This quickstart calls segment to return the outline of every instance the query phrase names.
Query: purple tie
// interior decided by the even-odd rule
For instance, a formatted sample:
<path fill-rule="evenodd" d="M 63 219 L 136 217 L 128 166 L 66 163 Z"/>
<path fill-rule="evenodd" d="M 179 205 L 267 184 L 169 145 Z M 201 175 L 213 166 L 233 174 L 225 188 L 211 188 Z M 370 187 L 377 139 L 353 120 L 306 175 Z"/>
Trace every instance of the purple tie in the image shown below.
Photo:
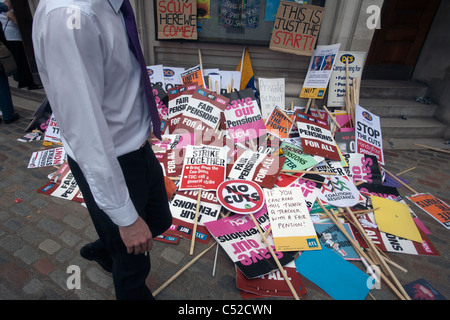
<path fill-rule="evenodd" d="M 151 118 L 153 126 L 153 133 L 158 139 L 162 140 L 161 135 L 161 121 L 158 112 L 156 104 L 147 70 L 145 61 L 140 44 L 133 10 L 129 0 L 124 0 L 120 10 L 121 10 L 130 41 L 130 48 L 136 57 L 139 63 L 141 70 L 141 77 L 144 85 L 146 98 L 147 100 Z"/>

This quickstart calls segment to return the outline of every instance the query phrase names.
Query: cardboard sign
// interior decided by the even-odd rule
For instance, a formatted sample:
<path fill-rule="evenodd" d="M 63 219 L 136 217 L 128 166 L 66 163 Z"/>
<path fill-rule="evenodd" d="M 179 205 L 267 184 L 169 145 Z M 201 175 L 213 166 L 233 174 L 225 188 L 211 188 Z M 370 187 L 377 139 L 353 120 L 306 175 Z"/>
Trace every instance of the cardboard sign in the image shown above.
<path fill-rule="evenodd" d="M 303 153 L 303 149 L 295 145 L 288 143 L 284 142 L 280 145 L 283 152 L 282 157 L 287 158 L 283 166 L 283 170 L 305 170 L 316 165 L 324 159 L 323 157 L 317 156 L 312 155 Z"/>
<path fill-rule="evenodd" d="M 332 107 L 341 107 L 345 106 L 346 84 L 347 77 L 346 74 L 346 63 L 348 60 L 349 86 L 353 86 L 352 80 L 355 78 L 361 79 L 365 60 L 366 52 L 358 52 L 340 51 L 336 57 L 335 63 L 333 69 L 330 80 L 329 85 L 328 101 L 327 106 Z"/>
<path fill-rule="evenodd" d="M 285 78 L 260 78 L 258 79 L 261 108 L 261 112 L 264 119 L 268 119 L 274 107 L 277 106 L 285 110 Z"/>
<path fill-rule="evenodd" d="M 339 48 L 340 44 L 324 46 L 318 46 L 312 57 L 306 78 L 304 82 L 300 96 L 302 98 L 323 99 L 329 82 Z"/>
<path fill-rule="evenodd" d="M 382 180 L 382 174 L 377 160 L 375 156 L 369 155 L 365 155 L 357 153 L 352 153 L 348 154 L 344 154 L 343 156 L 348 164 L 348 166 L 344 168 L 348 177 L 352 179 L 353 183 L 361 181 L 373 184 L 381 185 L 383 181 Z"/>
<path fill-rule="evenodd" d="M 183 168 L 185 149 L 172 149 L 170 150 L 164 150 L 156 152 L 155 151 L 155 155 L 160 164 L 163 169 L 164 175 L 168 177 L 177 177 L 181 175 Z"/>
<path fill-rule="evenodd" d="M 299 188 L 302 192 L 304 198 L 308 209 L 310 211 L 317 198 L 317 196 L 321 189 L 322 184 L 325 179 L 321 176 L 313 174 L 302 174 L 288 175 L 282 174 L 278 176 L 276 184 L 277 187 L 292 187 Z"/>
<path fill-rule="evenodd" d="M 63 147 L 58 147 L 56 148 L 43 150 L 41 151 L 33 152 L 28 165 L 28 168 L 34 168 L 50 166 L 55 166 L 60 165 L 64 163 L 66 159 L 66 153 Z"/>
<path fill-rule="evenodd" d="M 379 117 L 371 113 L 359 105 L 356 105 L 355 112 L 355 120 L 356 124 L 355 128 L 356 150 L 357 153 L 373 155 L 377 157 L 378 162 L 382 165 L 384 165 L 383 145 L 382 138 L 382 134 Z"/>
<path fill-rule="evenodd" d="M 331 177 L 327 177 L 324 184 L 322 185 L 322 189 L 318 196 L 320 200 L 337 207 L 352 207 L 358 203 L 362 198 L 358 190 L 355 186 L 350 180 L 347 176 L 333 176 Z"/>
<path fill-rule="evenodd" d="M 272 228 L 272 232 L 275 245 L 277 251 L 293 251 L 316 250 L 320 250 L 321 246 L 315 230 L 304 198 L 301 189 L 293 187 L 282 188 L 264 189 L 266 203 Z"/>
<path fill-rule="evenodd" d="M 443 225 L 446 229 L 450 229 L 450 206 L 446 203 L 439 199 L 428 193 L 421 193 L 406 197 L 427 213 L 437 221 Z"/>
<path fill-rule="evenodd" d="M 280 111 L 279 107 L 275 107 L 270 114 L 266 121 L 265 125 L 267 132 L 281 139 L 287 138 L 291 129 L 293 125 L 291 121 L 287 117 L 288 115 L 284 112 Z M 289 116 L 293 122 L 295 118 L 294 114 Z"/>
<path fill-rule="evenodd" d="M 191 68 L 187 70 L 186 70 L 180 74 L 183 84 L 197 84 L 197 86 L 201 87 L 205 87 L 203 75 L 200 65 Z"/>
<path fill-rule="evenodd" d="M 168 126 L 170 135 L 174 131 L 179 122 L 182 115 L 187 106 L 194 103 L 192 96 L 192 94 L 196 91 L 198 86 L 195 84 L 191 84 L 187 85 L 183 85 L 169 90 L 168 95 Z"/>
<path fill-rule="evenodd" d="M 158 39 L 180 39 L 197 40 L 197 4 L 196 0 L 158 0 L 156 3 L 156 15 L 157 21 Z"/>
<path fill-rule="evenodd" d="M 272 188 L 274 185 L 277 177 L 280 172 L 285 160 L 285 158 L 278 157 L 249 150 L 245 150 L 238 158 L 234 164 L 230 164 L 231 168 L 227 176 L 232 179 L 240 179 L 254 181 L 262 187 L 265 188 Z"/>
<path fill-rule="evenodd" d="M 51 181 L 41 188 L 38 189 L 37 192 L 56 197 L 81 203 L 84 203 L 84 199 L 79 188 L 77 183 L 67 163 L 64 163 L 56 173 Z"/>
<path fill-rule="evenodd" d="M 164 85 L 164 88 L 167 93 L 168 91 L 172 89 L 181 86 L 183 83 L 181 77 L 181 73 L 185 71 L 185 68 L 181 67 L 174 67 L 164 66 L 163 70 L 165 87 Z"/>
<path fill-rule="evenodd" d="M 251 217 L 247 215 L 233 215 L 233 216 L 220 219 L 216 221 L 205 223 L 206 226 L 211 234 L 220 245 L 243 274 L 248 278 L 255 278 L 272 272 L 278 268 L 271 254 Z M 267 230 L 270 224 L 267 210 L 264 208 L 258 212 L 253 214 L 262 230 Z M 297 252 L 280 252 L 274 251 L 281 265 L 283 266 L 292 261 L 293 261 Z M 267 239 L 273 249 L 275 249 L 273 243 L 272 237 L 269 235 Z"/>
<path fill-rule="evenodd" d="M 187 239 L 192 239 L 192 234 L 194 226 L 194 222 L 197 205 L 198 193 L 197 189 L 192 191 L 178 191 L 170 204 L 170 208 L 173 218 L 171 227 L 167 232 L 173 235 L 180 236 Z M 204 224 L 211 221 L 216 221 L 220 216 L 221 205 L 218 203 L 217 198 L 214 192 L 202 191 L 200 198 L 200 205 L 196 233 L 196 241 L 207 244 L 211 237 L 211 236 Z"/>
<path fill-rule="evenodd" d="M 309 154 L 322 156 L 326 158 L 339 161 L 340 157 L 336 144 L 329 128 L 328 124 L 319 118 L 306 114 L 300 112 L 296 112 L 297 119 L 296 117 L 297 126 L 302 143 L 303 151 L 304 152 Z"/>
<path fill-rule="evenodd" d="M 189 104 L 186 105 L 180 116 L 179 121 L 173 131 L 173 133 L 199 132 L 204 135 L 209 134 L 217 129 L 221 123 L 224 111 L 228 104 L 229 100 L 222 96 L 206 89 L 198 88 L 192 95 L 192 99 L 189 99 Z"/>
<path fill-rule="evenodd" d="M 321 244 L 329 249 L 333 250 L 339 255 L 346 260 L 361 260 L 358 254 L 350 242 L 347 238 L 334 223 L 317 223 L 313 225 L 320 238 Z M 342 225 L 346 230 L 349 235 L 355 240 L 350 224 L 346 223 Z"/>
<path fill-rule="evenodd" d="M 292 293 L 280 271 L 276 270 L 269 274 L 251 279 L 246 278 L 239 269 L 236 269 L 236 284 L 238 289 L 245 291 L 245 293 L 241 295 L 245 298 L 249 293 L 260 296 L 267 297 L 292 297 Z M 300 274 L 296 271 L 294 262 L 291 262 L 283 268 L 293 285 L 298 296 L 306 295 L 307 293 L 306 289 L 302 282 Z M 256 298 L 253 295 L 248 298 Z"/>
<path fill-rule="evenodd" d="M 225 180 L 226 152 L 224 148 L 200 145 L 202 146 L 187 146 L 185 149 L 185 155 L 179 188 L 179 190 L 188 190 L 199 189 L 215 191 L 221 183 Z"/>
<path fill-rule="evenodd" d="M 222 95 L 229 99 L 229 103 L 224 112 L 225 120 L 225 125 L 228 131 L 228 133 L 235 143 L 256 139 L 266 134 L 266 129 L 258 104 L 258 102 L 252 89 L 248 88 L 240 91 L 236 91 Z"/>
<path fill-rule="evenodd" d="M 62 144 L 62 142 L 60 134 L 60 129 L 55 117 L 54 118 L 54 114 L 52 114 L 49 120 L 48 125 L 45 131 L 44 140 L 48 141 L 53 143 Z"/>
<path fill-rule="evenodd" d="M 241 214 L 248 214 L 258 212 L 264 205 L 264 195 L 260 186 L 252 181 L 240 180 L 229 180 L 221 183 L 217 190 L 217 196 L 220 203 L 224 208 L 234 213 Z"/>
<path fill-rule="evenodd" d="M 295 2 L 281 1 L 278 9 L 273 28 L 270 46 L 270 50 L 285 52 L 300 55 L 311 56 L 315 48 L 321 25 L 324 11 L 323 7 L 308 5 L 300 5 Z"/>
<path fill-rule="evenodd" d="M 163 65 L 153 65 L 151 66 L 147 66 L 147 72 L 152 86 L 156 85 L 160 85 L 163 88 L 165 88 L 164 67 Z"/>

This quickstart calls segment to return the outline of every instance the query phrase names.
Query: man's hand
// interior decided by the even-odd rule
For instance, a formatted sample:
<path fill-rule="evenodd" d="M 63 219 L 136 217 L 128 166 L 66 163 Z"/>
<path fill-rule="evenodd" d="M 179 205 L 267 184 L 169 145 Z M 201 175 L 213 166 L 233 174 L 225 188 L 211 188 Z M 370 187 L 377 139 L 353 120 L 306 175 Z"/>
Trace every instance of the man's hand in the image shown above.
<path fill-rule="evenodd" d="M 127 252 L 137 254 L 144 253 L 151 250 L 153 245 L 153 239 L 152 234 L 144 220 L 139 216 L 138 219 L 132 224 L 128 226 L 119 226 L 119 232 L 122 239 L 124 243 L 127 248 Z"/>

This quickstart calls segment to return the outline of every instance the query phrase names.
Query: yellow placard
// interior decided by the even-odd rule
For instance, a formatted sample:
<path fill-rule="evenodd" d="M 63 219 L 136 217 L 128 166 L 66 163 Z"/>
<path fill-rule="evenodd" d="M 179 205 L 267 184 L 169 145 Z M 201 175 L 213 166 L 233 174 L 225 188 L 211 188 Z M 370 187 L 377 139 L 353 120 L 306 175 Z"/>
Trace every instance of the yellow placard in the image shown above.
<path fill-rule="evenodd" d="M 406 204 L 375 196 L 371 196 L 372 206 L 379 209 L 375 211 L 375 219 L 380 231 L 406 239 L 422 243 L 423 241 L 419 231 L 412 217 L 408 207 Z"/>
<path fill-rule="evenodd" d="M 326 89 L 327 88 L 302 88 L 302 90 L 300 96 L 301 98 L 314 99 L 323 99 L 325 95 Z"/>

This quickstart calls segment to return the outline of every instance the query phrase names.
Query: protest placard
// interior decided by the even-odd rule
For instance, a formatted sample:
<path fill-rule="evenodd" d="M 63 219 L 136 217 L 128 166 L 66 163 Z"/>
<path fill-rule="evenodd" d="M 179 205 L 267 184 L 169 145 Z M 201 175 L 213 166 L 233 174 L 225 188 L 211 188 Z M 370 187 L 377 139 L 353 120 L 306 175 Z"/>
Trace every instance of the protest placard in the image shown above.
<path fill-rule="evenodd" d="M 268 211 L 276 250 L 281 252 L 288 251 L 321 250 L 321 246 L 308 211 L 307 205 L 300 188 L 294 187 L 264 189 L 266 205 Z"/>
<path fill-rule="evenodd" d="M 277 177 L 280 172 L 286 158 L 279 157 L 250 150 L 245 150 L 234 163 L 229 164 L 229 167 L 227 176 L 232 179 L 240 179 L 254 181 L 264 188 L 271 188 L 274 186 Z"/>
<path fill-rule="evenodd" d="M 300 5 L 295 2 L 280 1 L 274 23 L 270 45 L 271 50 L 284 52 L 301 55 L 311 56 L 315 47 L 319 33 L 322 21 L 322 17 L 325 9 L 323 7 L 308 5 Z"/>
<path fill-rule="evenodd" d="M 165 124 L 167 124 L 168 116 L 168 95 L 161 84 L 154 84 L 156 85 L 152 85 L 153 96 L 154 96 L 158 112 L 160 119 L 165 121 Z M 160 131 L 164 132 L 164 128 L 160 128 L 163 129 Z"/>
<path fill-rule="evenodd" d="M 36 191 L 47 195 L 77 202 L 84 203 L 84 199 L 79 188 L 77 183 L 67 163 L 63 163 L 58 170 L 54 175 L 51 181 L 41 188 Z"/>
<path fill-rule="evenodd" d="M 168 124 L 169 134 L 173 133 L 174 130 L 178 124 L 183 113 L 187 106 L 196 102 L 192 101 L 192 94 L 196 91 L 198 86 L 195 84 L 184 85 L 178 86 L 168 91 Z"/>
<path fill-rule="evenodd" d="M 356 147 L 355 134 L 354 129 L 353 131 L 341 132 L 340 131 L 336 132 L 335 131 L 334 137 L 336 144 L 338 148 L 344 155 L 348 153 L 355 153 L 356 151 Z"/>
<path fill-rule="evenodd" d="M 247 215 L 233 215 L 235 216 L 218 219 L 220 220 L 204 223 L 212 235 L 225 251 L 230 258 L 247 278 L 255 278 L 269 273 L 277 269 L 275 262 L 263 240 L 263 239 L 251 217 Z M 270 223 L 267 211 L 264 207 L 259 211 L 253 215 L 262 230 L 268 230 Z M 284 265 L 294 260 L 296 252 L 275 252 L 279 262 Z M 273 241 L 270 235 L 266 238 L 274 249 Z"/>
<path fill-rule="evenodd" d="M 450 207 L 448 204 L 441 200 L 428 193 L 419 193 L 406 197 L 411 201 L 441 224 L 447 229 L 450 229 Z"/>
<path fill-rule="evenodd" d="M 225 120 L 225 125 L 228 131 L 228 135 L 232 138 L 235 143 L 242 142 L 249 140 L 256 139 L 266 134 L 266 129 L 258 104 L 258 102 L 252 89 L 248 88 L 240 91 L 234 91 L 230 93 L 223 94 L 223 96 L 229 99 L 229 103 L 224 112 Z"/>
<path fill-rule="evenodd" d="M 294 122 L 295 116 L 294 114 L 288 115 L 278 107 L 276 105 L 272 110 L 267 119 L 265 125 L 266 129 L 268 133 L 281 139 L 288 138 Z"/>
<path fill-rule="evenodd" d="M 280 271 L 276 270 L 266 275 L 265 275 L 251 279 L 249 279 L 236 267 L 236 284 L 238 289 L 242 290 L 241 295 L 244 299 L 246 298 L 253 299 L 258 296 L 267 297 L 292 297 L 292 294 L 283 277 Z M 301 279 L 300 274 L 296 271 L 294 262 L 289 262 L 284 268 L 285 272 L 291 280 L 297 293 L 299 296 L 306 295 L 307 291 Z"/>
<path fill-rule="evenodd" d="M 205 85 L 202 70 L 200 65 L 198 65 L 186 70 L 180 74 L 182 81 L 183 84 L 195 84 L 199 87 L 205 87 Z"/>
<path fill-rule="evenodd" d="M 323 99 L 329 82 L 338 51 L 340 47 L 339 43 L 334 45 L 322 46 L 318 46 L 311 59 L 308 71 L 300 95 L 301 98 L 316 99 Z"/>
<path fill-rule="evenodd" d="M 160 64 L 161 65 L 157 65 L 147 66 L 147 72 L 152 86 L 156 85 L 160 85 L 161 87 L 165 89 L 164 69 L 164 66 Z"/>
<path fill-rule="evenodd" d="M 353 85 L 353 79 L 357 78 L 361 79 L 365 60 L 366 52 L 361 52 L 339 51 L 336 58 L 329 84 L 329 89 L 327 107 L 344 107 L 346 104 L 345 100 L 347 75 L 346 68 L 346 63 L 348 62 L 349 85 L 350 89 Z"/>
<path fill-rule="evenodd" d="M 343 156 L 348 164 L 348 166 L 344 168 L 348 177 L 352 179 L 353 183 L 361 181 L 381 185 L 383 182 L 381 170 L 376 157 L 371 155 L 365 155 L 357 153 L 349 153 L 343 155 Z"/>
<path fill-rule="evenodd" d="M 193 40 L 197 39 L 197 4 L 196 0 L 158 0 L 156 3 L 156 17 L 157 21 L 158 39 L 184 39 Z"/>
<path fill-rule="evenodd" d="M 355 118 L 356 125 L 355 130 L 356 152 L 361 154 L 376 155 L 378 162 L 382 165 L 384 165 L 384 157 L 383 150 L 382 133 L 380 123 L 380 118 L 376 115 L 368 111 L 359 105 L 356 105 Z"/>
<path fill-rule="evenodd" d="M 324 184 L 322 186 L 321 192 L 319 192 L 318 197 L 321 200 L 327 203 L 337 207 L 352 207 L 358 203 L 359 201 L 363 200 L 358 190 L 351 180 L 346 176 L 341 176 L 337 175 L 335 176 L 327 177 Z"/>
<path fill-rule="evenodd" d="M 172 89 L 181 86 L 183 83 L 181 77 L 181 73 L 185 71 L 185 68 L 181 67 L 176 67 L 164 66 L 163 70 L 164 76 L 164 84 L 165 82 L 164 88 L 167 93 L 168 91 Z"/>
<path fill-rule="evenodd" d="M 343 233 L 339 229 L 334 223 L 315 223 L 314 227 L 319 236 L 319 240 L 321 241 L 321 244 L 329 249 L 333 250 L 346 260 L 361 260 L 358 254 L 353 247 L 351 243 Z M 343 225 L 349 235 L 355 240 L 352 230 L 349 224 L 345 223 Z"/>
<path fill-rule="evenodd" d="M 339 161 L 341 159 L 335 142 L 329 128 L 328 124 L 319 118 L 306 114 L 300 112 L 296 112 L 296 118 L 297 126 L 301 140 L 304 153 L 321 156 L 330 159 Z"/>
<path fill-rule="evenodd" d="M 227 180 L 220 184 L 217 190 L 217 197 L 220 204 L 226 209 L 234 213 L 241 214 L 248 214 L 257 212 L 264 206 L 264 196 L 263 191 L 259 185 L 254 182 L 245 180 Z"/>
<path fill-rule="evenodd" d="M 52 143 L 62 144 L 62 142 L 60 134 L 60 129 L 55 117 L 53 113 L 48 121 L 48 125 L 45 131 L 44 138 L 45 141 L 48 141 Z"/>
<path fill-rule="evenodd" d="M 218 187 L 225 179 L 226 159 L 226 149 L 217 147 L 200 145 L 201 146 L 189 146 L 185 147 L 185 155 L 179 188 L 179 190 L 194 190 L 199 189 L 216 191 Z"/>
<path fill-rule="evenodd" d="M 283 152 L 282 157 L 287 158 L 282 168 L 284 170 L 305 170 L 316 165 L 324 159 L 323 157 L 311 155 L 309 154 L 303 153 L 303 149 L 301 147 L 285 142 L 281 142 L 281 148 Z"/>
<path fill-rule="evenodd" d="M 163 169 L 164 175 L 167 177 L 177 177 L 181 175 L 183 167 L 185 150 L 184 148 L 178 148 L 180 149 L 162 150 L 154 152 L 157 159 Z"/>
<path fill-rule="evenodd" d="M 198 88 L 192 95 L 191 99 L 189 99 L 189 104 L 186 105 L 180 116 L 180 118 L 172 133 L 178 133 L 195 132 L 208 135 L 211 134 L 211 131 L 216 131 L 219 127 L 223 118 L 223 113 L 229 103 L 229 99 L 209 90 L 202 88 Z"/>
<path fill-rule="evenodd" d="M 63 164 L 66 159 L 66 153 L 63 147 L 58 147 L 56 148 L 48 149 L 40 151 L 33 152 L 28 165 L 28 168 L 34 168 L 50 166 L 54 166 Z"/>
<path fill-rule="evenodd" d="M 285 108 L 285 78 L 258 78 L 259 90 L 259 95 L 261 107 L 261 112 L 264 119 L 268 119 L 274 107 L 277 106 L 284 110 Z"/>
<path fill-rule="evenodd" d="M 197 208 L 198 190 L 192 190 L 190 191 L 178 191 L 174 197 L 170 204 L 170 208 L 172 215 L 172 226 L 167 232 L 173 235 L 180 236 L 187 239 L 192 239 L 194 220 Z M 214 192 L 202 191 L 201 192 L 197 222 L 198 224 L 196 231 L 196 241 L 206 244 L 209 242 L 211 236 L 204 224 L 210 221 L 214 221 L 218 219 L 220 215 L 221 206 Z"/>

